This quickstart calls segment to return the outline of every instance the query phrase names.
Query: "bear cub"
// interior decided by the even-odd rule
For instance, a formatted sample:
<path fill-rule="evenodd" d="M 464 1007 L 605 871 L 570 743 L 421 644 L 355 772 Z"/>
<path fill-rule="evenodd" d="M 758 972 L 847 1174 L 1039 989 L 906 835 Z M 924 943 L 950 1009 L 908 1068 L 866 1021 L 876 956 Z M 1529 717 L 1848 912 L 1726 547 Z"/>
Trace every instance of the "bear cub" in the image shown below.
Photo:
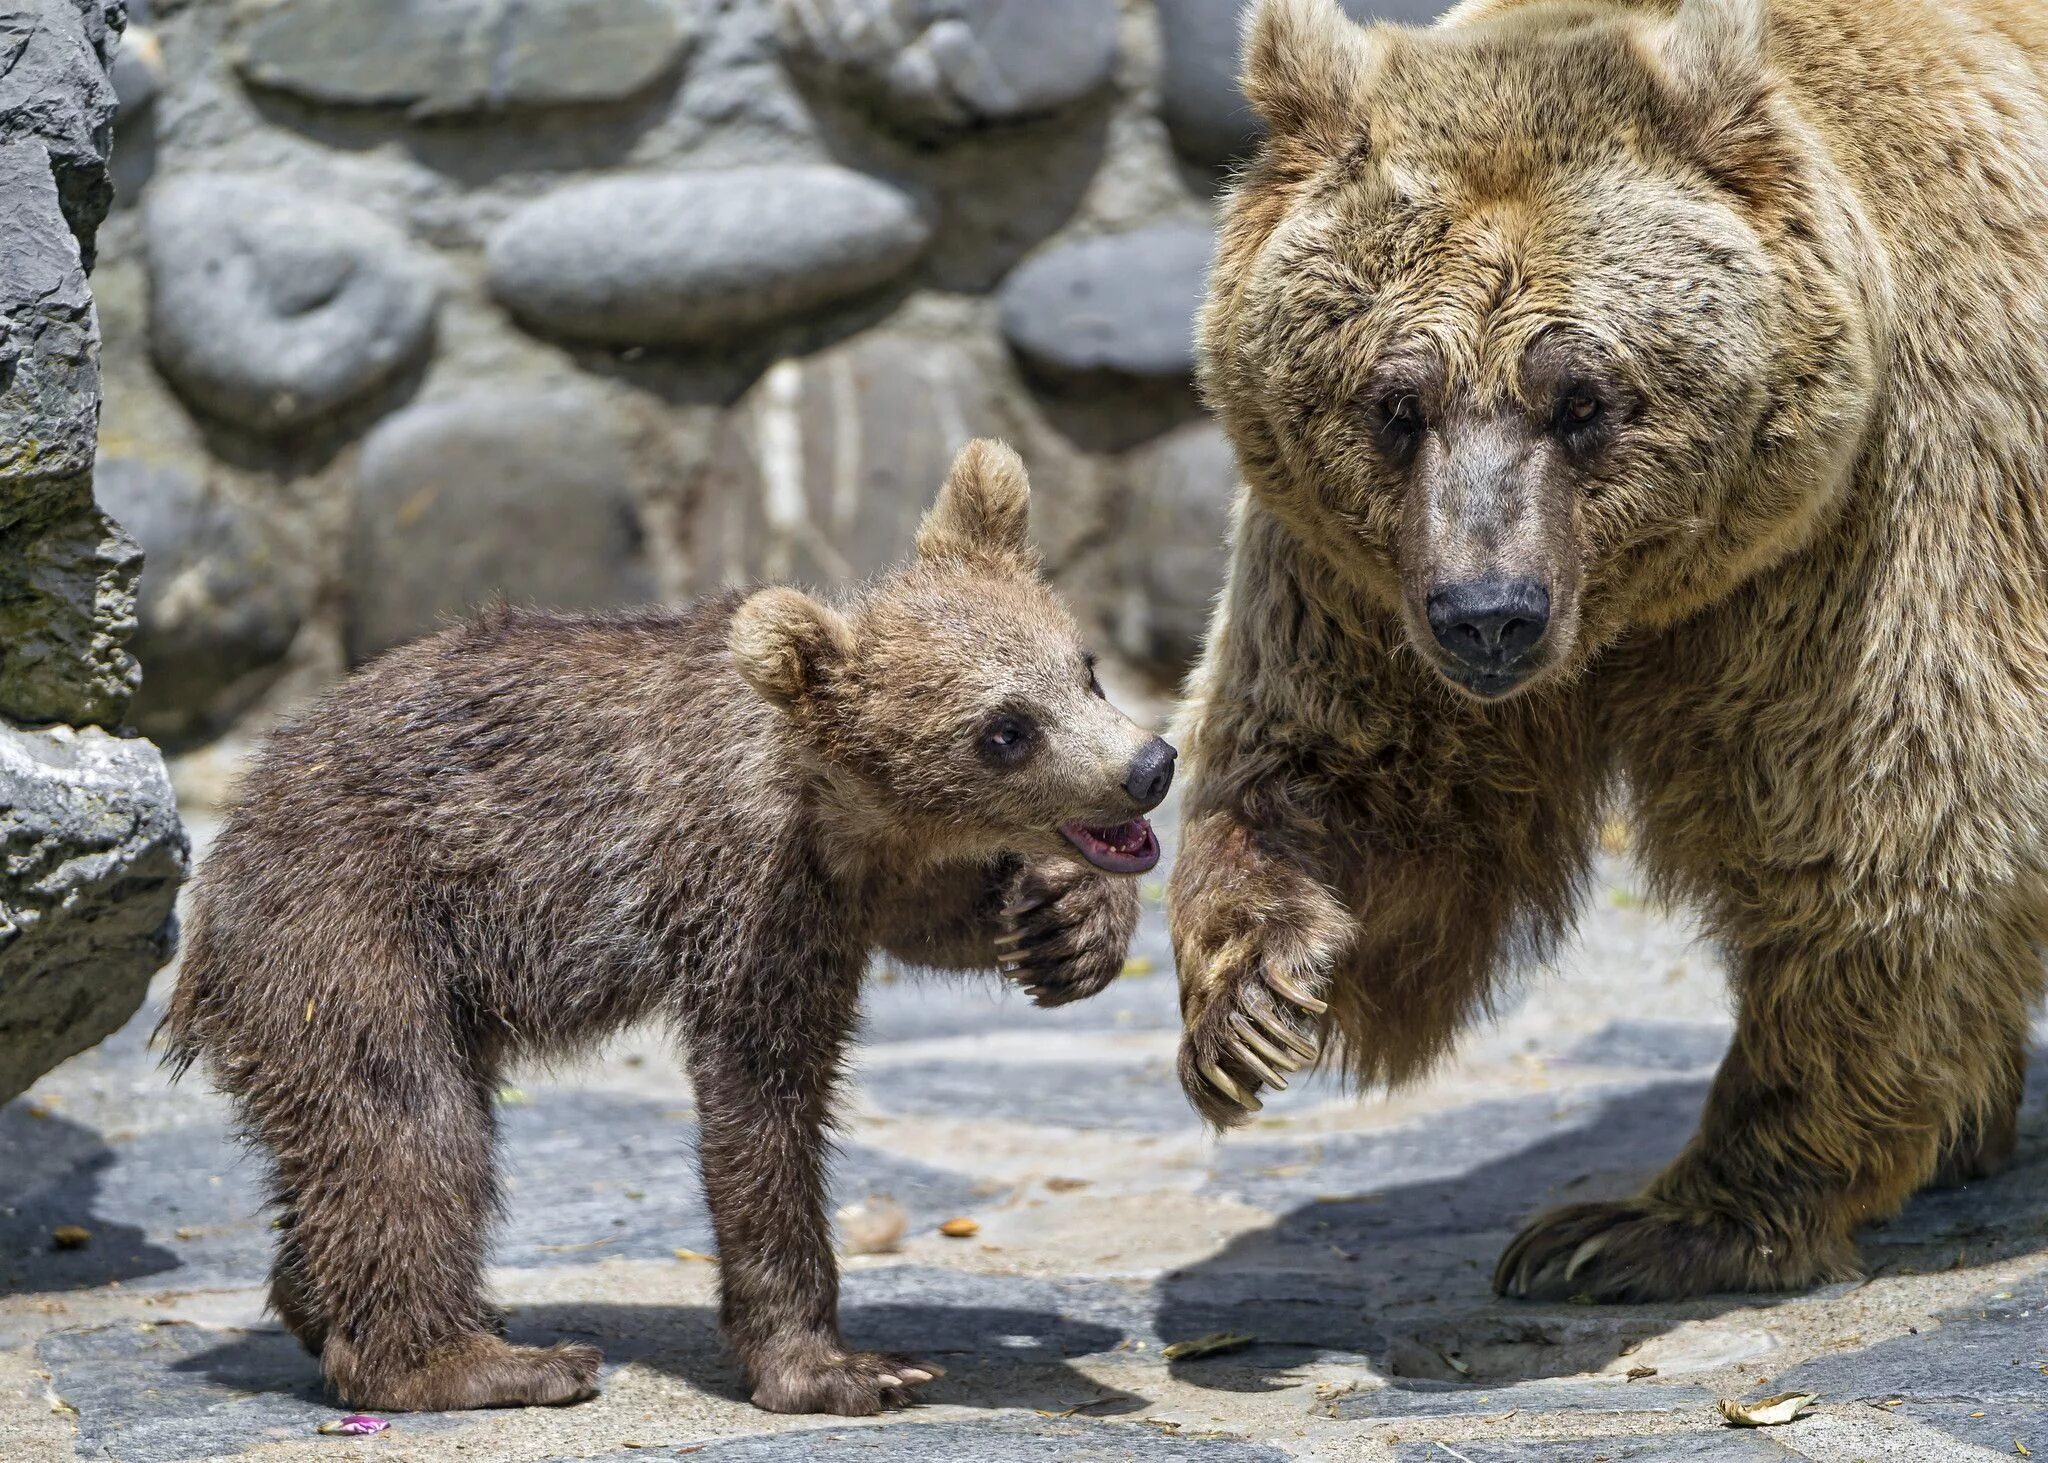
<path fill-rule="evenodd" d="M 197 880 L 180 980 L 165 1024 L 174 1066 L 203 1059 L 267 1161 L 278 1222 L 270 1301 L 348 1404 L 398 1411 L 567 1403 L 593 1395 L 601 1354 L 589 1345 L 510 1345 L 484 1287 L 488 1231 L 496 1206 L 493 1098 L 509 1060 L 560 1058 L 642 1018 L 674 1031 L 696 1091 L 703 1179 L 721 1256 L 721 1321 L 761 1408 L 860 1415 L 899 1403 L 938 1367 L 848 1347 L 837 1330 L 837 1272 L 827 1214 L 827 1127 L 869 960 L 877 950 L 922 967 L 997 968 L 1045 1007 L 1096 994 L 1118 975 L 1139 915 L 1135 875 L 1155 865 L 1159 847 L 1145 816 L 1167 793 L 1175 753 L 1104 700 L 1074 620 L 1037 574 L 1022 463 L 999 442 L 966 447 L 918 532 L 914 559 L 835 608 L 788 587 L 709 599 L 683 610 L 580 616 L 499 610 L 389 654 L 271 740 Z"/>

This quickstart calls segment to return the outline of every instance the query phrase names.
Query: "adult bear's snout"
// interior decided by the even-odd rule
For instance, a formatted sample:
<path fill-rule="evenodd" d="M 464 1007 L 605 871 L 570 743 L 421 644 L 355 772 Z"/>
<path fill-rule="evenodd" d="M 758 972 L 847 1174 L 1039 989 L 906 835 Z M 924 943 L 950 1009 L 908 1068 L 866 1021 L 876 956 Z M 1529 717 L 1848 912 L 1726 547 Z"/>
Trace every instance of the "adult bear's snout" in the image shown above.
<path fill-rule="evenodd" d="M 1534 579 L 1489 577 L 1441 587 L 1428 594 L 1426 615 L 1437 643 L 1461 666 L 1489 679 L 1517 672 L 1542 642 L 1550 620 L 1550 594 L 1548 588 Z"/>

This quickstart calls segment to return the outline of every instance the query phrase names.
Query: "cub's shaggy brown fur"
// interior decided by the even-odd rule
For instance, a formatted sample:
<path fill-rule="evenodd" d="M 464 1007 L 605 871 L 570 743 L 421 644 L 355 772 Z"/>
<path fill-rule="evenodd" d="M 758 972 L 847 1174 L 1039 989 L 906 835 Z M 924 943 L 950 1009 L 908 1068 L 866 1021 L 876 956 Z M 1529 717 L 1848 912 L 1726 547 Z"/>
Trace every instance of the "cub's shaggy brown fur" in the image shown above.
<path fill-rule="evenodd" d="M 1245 478 L 1230 584 L 1184 722 L 1191 781 L 1171 907 L 1187 1023 L 1181 1075 L 1203 1112 L 1227 1123 L 1324 1039 L 1362 1082 L 1418 1075 L 1485 1004 L 1498 972 L 1570 928 L 1603 806 L 1625 793 L 1658 889 L 1693 904 L 1729 956 L 1740 1023 L 1694 1142 L 1637 1197 L 1543 1214 L 1511 1245 L 1495 1280 L 1508 1295 L 1619 1300 L 1803 1286 L 1856 1271 L 1854 1232 L 1933 1179 L 1986 1173 L 2009 1153 L 2048 926 L 2048 8 L 2015 0 L 1469 0 L 1429 31 L 1353 26 L 1329 0 L 1265 0 L 1249 33 L 1245 83 L 1270 137 L 1230 198 L 1201 339 L 1205 389 L 1233 438 Z"/>
<path fill-rule="evenodd" d="M 1103 701 L 1074 622 L 1035 575 L 1022 467 L 1006 447 L 983 441 L 965 449 L 919 535 L 917 558 L 839 611 L 785 588 L 678 611 L 579 618 L 502 611 L 390 654 L 271 742 L 200 875 L 178 988 L 166 1023 L 178 1064 L 203 1057 L 268 1158 L 281 1221 L 271 1301 L 348 1403 L 393 1410 L 572 1402 L 593 1393 L 600 1355 L 591 1346 L 517 1347 L 502 1340 L 482 1279 L 494 1206 L 493 1097 L 508 1059 L 562 1054 L 640 1018 L 661 1019 L 679 1038 L 697 1094 L 703 1174 L 721 1253 L 722 1321 L 764 1408 L 870 1414 L 937 1368 L 842 1345 L 825 1197 L 826 1125 L 871 951 L 930 966 L 1002 968 L 1046 1006 L 1096 993 L 1117 975 L 1139 912 L 1135 886 L 1080 861 L 1134 870 L 1158 854 L 1142 815 L 1165 794 L 1172 753 Z"/>

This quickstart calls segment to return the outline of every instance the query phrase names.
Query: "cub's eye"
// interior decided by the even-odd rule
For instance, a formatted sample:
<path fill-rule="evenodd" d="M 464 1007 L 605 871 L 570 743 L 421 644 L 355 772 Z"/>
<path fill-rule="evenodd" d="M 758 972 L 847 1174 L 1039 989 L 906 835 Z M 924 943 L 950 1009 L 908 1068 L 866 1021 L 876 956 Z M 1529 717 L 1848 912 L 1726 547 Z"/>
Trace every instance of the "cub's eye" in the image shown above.
<path fill-rule="evenodd" d="M 1091 652 L 1085 655 L 1084 667 L 1087 678 L 1087 688 L 1091 694 L 1099 699 L 1107 699 L 1097 676 L 1096 669 L 1098 662 L 1096 655 Z"/>
<path fill-rule="evenodd" d="M 1420 399 L 1412 393 L 1400 392 L 1383 397 L 1379 405 L 1380 420 L 1378 434 L 1387 451 L 1399 461 L 1411 456 L 1419 444 L 1427 426 Z"/>
<path fill-rule="evenodd" d="M 993 718 L 983 729 L 980 745 L 984 756 L 998 764 L 1014 764 L 1023 760 L 1030 752 L 1036 731 L 1029 719 L 1015 714 L 1002 714 Z"/>

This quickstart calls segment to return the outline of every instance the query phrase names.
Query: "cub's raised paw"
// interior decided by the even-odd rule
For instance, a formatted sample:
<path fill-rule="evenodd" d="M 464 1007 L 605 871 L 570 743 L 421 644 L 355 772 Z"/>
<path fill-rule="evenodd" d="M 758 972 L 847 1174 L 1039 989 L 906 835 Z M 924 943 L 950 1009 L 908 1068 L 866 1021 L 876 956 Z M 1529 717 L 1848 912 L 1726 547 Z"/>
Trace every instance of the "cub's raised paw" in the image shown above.
<path fill-rule="evenodd" d="M 913 1402 L 911 1388 L 943 1376 L 943 1369 L 936 1364 L 878 1352 L 847 1352 L 832 1348 L 808 1348 L 766 1362 L 754 1369 L 754 1405 L 778 1413 L 821 1413 L 863 1417 Z"/>
<path fill-rule="evenodd" d="M 1723 1292 L 1770 1292 L 1853 1278 L 1858 1273 L 1853 1250 L 1845 1241 L 1830 1245 L 1773 1236 L 1775 1226 L 1638 1199 L 1573 1205 L 1549 1211 L 1531 1222 L 1503 1253 L 1493 1280 L 1497 1293 L 1515 1299 L 1612 1303 L 1665 1301 Z"/>
<path fill-rule="evenodd" d="M 1027 992 L 1039 1007 L 1054 1007 L 1097 994 L 1115 980 L 1123 968 L 1140 915 L 1140 897 L 1135 879 L 1110 876 L 1063 862 L 1023 867 L 1012 882 L 1004 908 L 1005 933 L 996 940 L 997 959 L 1006 978 Z"/>

